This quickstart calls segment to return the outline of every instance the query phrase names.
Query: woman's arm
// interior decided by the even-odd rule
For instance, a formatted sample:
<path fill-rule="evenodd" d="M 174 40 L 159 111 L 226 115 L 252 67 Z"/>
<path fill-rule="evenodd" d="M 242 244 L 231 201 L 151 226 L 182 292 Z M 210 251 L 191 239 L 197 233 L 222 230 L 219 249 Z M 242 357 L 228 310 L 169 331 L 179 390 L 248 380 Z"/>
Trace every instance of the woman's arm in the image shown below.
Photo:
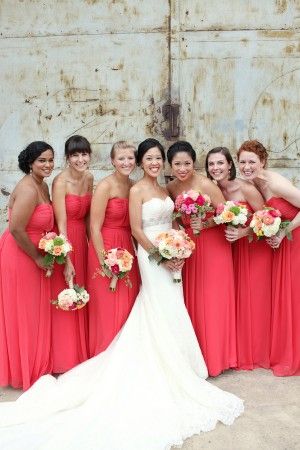
<path fill-rule="evenodd" d="M 105 180 L 101 180 L 98 184 L 92 199 L 91 205 L 90 216 L 90 229 L 92 241 L 100 264 L 102 265 L 104 260 L 103 253 L 105 249 L 102 235 L 101 230 L 104 221 L 107 204 L 110 197 L 110 184 Z"/>
<path fill-rule="evenodd" d="M 9 230 L 17 243 L 26 254 L 33 259 L 37 266 L 43 269 L 46 269 L 43 263 L 43 257 L 36 247 L 29 238 L 26 229 L 28 223 L 37 205 L 38 197 L 36 189 L 30 186 L 24 186 L 24 184 L 16 189 L 14 202 L 12 208 L 9 226 Z"/>

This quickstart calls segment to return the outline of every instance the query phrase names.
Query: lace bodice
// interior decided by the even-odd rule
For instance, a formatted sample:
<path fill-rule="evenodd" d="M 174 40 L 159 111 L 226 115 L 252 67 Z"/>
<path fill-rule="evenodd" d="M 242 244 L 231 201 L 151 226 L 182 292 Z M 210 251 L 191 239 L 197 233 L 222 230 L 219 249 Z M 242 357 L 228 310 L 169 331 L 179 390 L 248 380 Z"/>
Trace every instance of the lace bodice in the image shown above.
<path fill-rule="evenodd" d="M 172 215 L 174 208 L 174 204 L 170 197 L 167 197 L 164 199 L 154 197 L 143 204 L 142 215 L 142 222 L 144 230 L 151 227 L 162 225 L 167 225 L 170 229 L 172 226 Z"/>

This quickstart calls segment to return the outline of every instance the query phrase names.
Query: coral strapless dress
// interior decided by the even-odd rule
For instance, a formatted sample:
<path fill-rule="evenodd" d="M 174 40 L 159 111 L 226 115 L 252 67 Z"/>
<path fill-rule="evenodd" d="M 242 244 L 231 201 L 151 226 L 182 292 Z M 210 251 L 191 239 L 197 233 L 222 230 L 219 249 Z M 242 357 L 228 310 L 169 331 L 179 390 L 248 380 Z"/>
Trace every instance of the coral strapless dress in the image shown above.
<path fill-rule="evenodd" d="M 273 250 L 264 240 L 249 242 L 247 237 L 240 239 L 232 244 L 235 279 L 236 308 L 237 346 L 237 369 L 251 370 L 258 367 L 267 368 L 271 367 L 269 358 L 270 352 L 271 316 L 272 270 Z M 248 209 L 252 212 L 250 205 L 245 202 L 239 202 L 246 205 Z"/>
<path fill-rule="evenodd" d="M 51 372 L 52 366 L 50 349 L 51 337 L 51 305 L 50 280 L 45 276 L 45 272 L 39 268 L 31 258 L 20 248 L 7 228 L 0 240 L 0 386 L 10 385 L 16 388 L 28 389 L 40 376 Z M 31 241 L 37 246 L 42 235 L 53 229 L 53 212 L 51 204 L 40 204 L 35 209 L 28 223 L 26 230 Z"/>
<path fill-rule="evenodd" d="M 218 226 L 202 230 L 199 236 L 195 237 L 191 229 L 187 225 L 186 230 L 196 244 L 196 248 L 191 257 L 187 259 L 183 269 L 183 281 L 185 302 L 208 369 L 209 375 L 216 376 L 227 369 L 236 367 L 237 362 L 236 347 L 234 280 L 232 256 L 230 244 L 225 239 L 223 226 Z"/>
<path fill-rule="evenodd" d="M 62 373 L 70 369 L 88 358 L 88 338 L 87 307 L 77 311 L 64 311 L 52 307 L 52 337 L 53 373 Z M 81 286 L 86 286 L 86 274 L 88 245 L 85 219 L 89 212 L 92 194 L 88 193 L 82 196 L 71 194 L 67 194 L 65 200 L 67 219 L 67 232 L 68 238 L 73 247 L 73 251 L 69 254 L 75 269 L 75 277 L 74 282 Z M 67 288 L 63 273 L 64 266 L 55 265 L 55 269 L 51 279 L 52 298 L 55 299 L 62 290 Z"/>
<path fill-rule="evenodd" d="M 279 248 L 274 251 L 273 272 L 272 279 L 273 285 L 272 298 L 273 296 L 272 315 L 271 340 L 271 349 L 270 362 L 274 375 L 281 376 L 300 375 L 300 266 L 300 226 L 292 231 L 292 242 L 285 238 L 282 241 Z M 300 210 L 287 201 L 281 198 L 272 197 L 267 203 L 270 207 L 278 208 L 281 212 L 284 220 L 292 220 Z"/>
<path fill-rule="evenodd" d="M 135 256 L 133 266 L 129 274 L 132 285 L 132 288 L 128 287 L 123 280 L 119 280 L 117 284 L 117 288 L 114 293 L 109 290 L 110 279 L 101 275 L 93 276 L 99 266 L 99 262 L 93 245 L 90 241 L 89 249 L 88 264 L 88 277 L 87 284 L 90 295 L 89 310 L 89 348 L 91 357 L 105 350 L 119 331 L 127 319 L 139 290 L 140 281 L 136 258 Z M 103 238 L 105 249 L 108 250 L 112 248 L 121 247 L 127 249 L 132 255 L 136 255 L 134 251 L 129 223 L 128 199 L 124 198 L 112 198 L 108 202 L 105 214 L 105 219 L 101 231 Z"/>

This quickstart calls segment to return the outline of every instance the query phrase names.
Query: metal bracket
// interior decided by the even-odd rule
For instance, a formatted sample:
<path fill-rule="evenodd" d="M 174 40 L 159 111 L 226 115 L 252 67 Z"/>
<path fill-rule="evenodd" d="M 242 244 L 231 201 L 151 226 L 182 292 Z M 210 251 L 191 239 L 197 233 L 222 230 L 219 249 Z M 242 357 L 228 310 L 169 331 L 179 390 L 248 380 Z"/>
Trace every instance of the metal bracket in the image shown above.
<path fill-rule="evenodd" d="M 180 133 L 179 122 L 179 105 L 168 102 L 163 105 L 162 109 L 162 113 L 165 120 L 168 124 L 168 128 L 166 128 L 163 132 L 164 137 L 168 140 L 173 140 L 174 138 L 178 138 Z"/>

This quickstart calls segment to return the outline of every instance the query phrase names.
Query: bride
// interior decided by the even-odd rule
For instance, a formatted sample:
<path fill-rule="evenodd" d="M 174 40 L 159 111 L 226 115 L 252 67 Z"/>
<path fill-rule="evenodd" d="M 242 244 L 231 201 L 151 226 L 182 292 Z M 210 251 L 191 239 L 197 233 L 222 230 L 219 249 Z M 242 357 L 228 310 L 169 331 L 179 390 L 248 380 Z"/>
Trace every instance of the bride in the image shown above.
<path fill-rule="evenodd" d="M 223 391 L 205 381 L 207 370 L 184 305 L 181 285 L 172 281 L 171 270 L 179 270 L 181 262 L 171 261 L 159 266 L 148 259 L 148 250 L 153 247 L 152 241 L 158 233 L 171 228 L 173 204 L 165 189 L 158 184 L 157 179 L 162 170 L 165 157 L 163 148 L 159 142 L 153 139 L 147 139 L 138 146 L 137 161 L 144 171 L 144 177 L 130 191 L 130 214 L 133 233 L 138 243 L 138 258 L 142 281 L 142 286 L 127 322 L 106 351 L 74 368 L 57 379 L 49 375 L 43 376 L 15 402 L 0 403 L 0 449 L 5 450 L 37 449 L 92 450 L 165 450 L 174 445 L 181 445 L 186 438 L 194 434 L 214 429 L 219 420 L 229 426 L 243 411 L 243 402 L 232 394 Z"/>

